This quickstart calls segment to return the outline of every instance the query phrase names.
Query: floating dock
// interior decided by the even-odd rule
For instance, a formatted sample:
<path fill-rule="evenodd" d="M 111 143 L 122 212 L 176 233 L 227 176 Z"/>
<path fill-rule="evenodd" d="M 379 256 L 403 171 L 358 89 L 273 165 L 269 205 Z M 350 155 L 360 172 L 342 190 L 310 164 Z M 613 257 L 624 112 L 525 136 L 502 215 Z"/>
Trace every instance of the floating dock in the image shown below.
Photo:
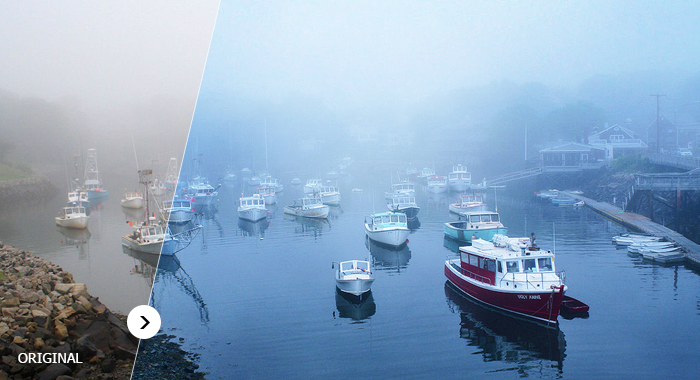
<path fill-rule="evenodd" d="M 700 245 L 683 236 L 679 233 L 652 221 L 645 216 L 634 213 L 627 212 L 616 206 L 603 202 L 596 201 L 592 199 L 578 195 L 565 192 L 560 192 L 568 196 L 583 201 L 586 206 L 606 217 L 632 230 L 639 232 L 647 233 L 664 238 L 682 247 L 685 252 L 686 262 L 690 265 L 696 268 L 700 268 Z"/>

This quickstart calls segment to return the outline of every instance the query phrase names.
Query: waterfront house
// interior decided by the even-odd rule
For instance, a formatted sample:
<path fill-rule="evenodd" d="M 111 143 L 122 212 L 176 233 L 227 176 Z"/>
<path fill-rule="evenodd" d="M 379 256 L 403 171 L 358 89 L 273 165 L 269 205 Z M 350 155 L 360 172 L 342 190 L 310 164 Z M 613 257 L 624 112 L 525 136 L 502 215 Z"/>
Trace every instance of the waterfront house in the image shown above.
<path fill-rule="evenodd" d="M 550 172 L 567 172 L 601 168 L 604 164 L 605 158 L 605 149 L 600 148 L 585 144 L 572 142 L 546 149 L 540 150 L 541 163 L 543 171 Z"/>
<path fill-rule="evenodd" d="M 593 134 L 588 137 L 588 144 L 596 148 L 605 150 L 605 159 L 610 160 L 626 155 L 635 154 L 641 154 L 646 153 L 648 149 L 648 145 L 637 136 L 637 134 L 630 130 L 617 124 L 615 124 L 599 132 Z"/>

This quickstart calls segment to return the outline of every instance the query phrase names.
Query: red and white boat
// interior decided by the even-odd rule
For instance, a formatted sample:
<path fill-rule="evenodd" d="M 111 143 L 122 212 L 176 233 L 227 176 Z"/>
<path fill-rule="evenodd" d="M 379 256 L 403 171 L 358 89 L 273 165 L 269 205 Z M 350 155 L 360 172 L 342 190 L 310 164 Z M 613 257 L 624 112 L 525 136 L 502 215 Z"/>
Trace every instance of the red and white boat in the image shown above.
<path fill-rule="evenodd" d="M 557 273 L 554 264 L 554 253 L 534 247 L 529 247 L 524 244 L 517 248 L 512 245 L 496 246 L 492 243 L 481 239 L 475 239 L 470 246 L 459 247 L 460 256 L 447 259 L 445 263 L 445 274 L 449 281 L 465 294 L 477 300 L 502 310 L 549 323 L 556 323 L 562 301 L 567 288 L 564 282 L 564 272 Z"/>

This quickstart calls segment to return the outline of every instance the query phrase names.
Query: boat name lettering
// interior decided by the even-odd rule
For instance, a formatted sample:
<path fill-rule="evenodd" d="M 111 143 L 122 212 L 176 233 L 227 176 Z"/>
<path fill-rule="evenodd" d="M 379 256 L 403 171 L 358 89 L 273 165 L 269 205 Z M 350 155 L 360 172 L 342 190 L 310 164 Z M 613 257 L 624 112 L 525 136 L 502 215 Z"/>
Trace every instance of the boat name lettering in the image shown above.
<path fill-rule="evenodd" d="M 521 299 L 541 299 L 541 296 L 539 295 L 529 295 L 529 297 L 526 295 L 518 295 L 518 298 Z"/>

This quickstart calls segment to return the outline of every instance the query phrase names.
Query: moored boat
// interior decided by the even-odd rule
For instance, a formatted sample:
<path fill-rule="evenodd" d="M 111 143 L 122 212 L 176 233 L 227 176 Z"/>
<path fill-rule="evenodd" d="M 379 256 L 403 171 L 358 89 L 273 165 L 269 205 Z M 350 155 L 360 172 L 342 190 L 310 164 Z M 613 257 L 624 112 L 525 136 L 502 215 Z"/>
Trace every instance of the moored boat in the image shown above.
<path fill-rule="evenodd" d="M 444 193 L 447 189 L 448 185 L 447 180 L 444 176 L 436 176 L 434 175 L 427 178 L 427 191 L 435 194 Z"/>
<path fill-rule="evenodd" d="M 462 192 L 468 190 L 471 184 L 471 173 L 467 171 L 467 167 L 461 164 L 456 164 L 453 168 L 452 172 L 448 174 L 448 180 L 451 191 Z"/>
<path fill-rule="evenodd" d="M 167 233 L 167 225 L 155 224 L 145 224 L 135 228 L 134 233 L 122 235 L 122 245 L 135 251 L 140 252 L 158 255 L 162 250 L 164 255 L 175 251 L 175 247 L 178 243 Z"/>
<path fill-rule="evenodd" d="M 365 218 L 365 227 L 366 235 L 373 241 L 394 247 L 399 247 L 406 243 L 410 231 L 407 225 L 407 219 L 406 214 L 390 212 L 373 214 Z"/>
<path fill-rule="evenodd" d="M 85 207 L 79 206 L 68 206 L 70 207 L 65 207 L 59 212 L 59 216 L 55 217 L 55 224 L 62 227 L 74 229 L 83 229 L 87 228 L 89 217 L 86 212 Z"/>
<path fill-rule="evenodd" d="M 99 176 L 99 172 L 97 164 L 97 154 L 95 149 L 88 149 L 86 165 L 85 166 L 85 179 L 83 187 L 88 194 L 88 199 L 91 201 L 97 201 L 105 198 L 109 196 L 109 191 L 102 188 L 102 183 Z"/>
<path fill-rule="evenodd" d="M 385 192 L 385 200 L 389 200 L 398 195 L 401 196 L 415 196 L 415 188 L 414 184 L 407 182 L 398 183 L 392 184 L 392 192 Z"/>
<path fill-rule="evenodd" d="M 312 194 L 316 192 L 323 186 L 323 182 L 322 179 L 316 179 L 318 178 L 314 179 L 311 179 L 307 180 L 306 184 L 305 184 L 303 189 L 305 194 Z"/>
<path fill-rule="evenodd" d="M 333 262 L 332 267 L 336 269 L 335 274 L 336 286 L 341 291 L 359 297 L 371 290 L 371 286 L 374 281 L 369 262 L 361 260 L 348 260 L 350 261 L 337 262 Z"/>
<path fill-rule="evenodd" d="M 133 209 L 141 209 L 144 205 L 144 198 L 142 192 L 126 192 L 123 199 L 121 201 L 121 207 Z"/>
<path fill-rule="evenodd" d="M 263 197 L 259 194 L 255 194 L 250 197 L 241 197 L 239 200 L 239 205 L 237 210 L 239 218 L 253 222 L 266 218 L 268 214 L 268 211 L 265 207 L 265 201 Z"/>
<path fill-rule="evenodd" d="M 319 189 L 317 194 L 321 197 L 323 204 L 336 206 L 340 204 L 341 196 L 340 192 L 338 187 L 334 186 L 323 186 L 319 188 Z"/>
<path fill-rule="evenodd" d="M 164 201 L 161 210 L 161 215 L 163 216 L 164 220 L 171 224 L 181 224 L 190 222 L 194 217 L 195 213 L 191 199 L 182 199 L 174 198 L 176 199 Z"/>
<path fill-rule="evenodd" d="M 198 176 L 188 183 L 188 192 L 194 200 L 196 206 L 208 206 L 212 204 L 215 198 L 218 194 L 217 188 L 215 188 L 204 178 Z"/>
<path fill-rule="evenodd" d="M 462 194 L 457 202 L 449 204 L 449 211 L 454 213 L 459 214 L 466 212 L 475 211 L 486 211 L 487 207 L 483 200 L 483 196 L 479 194 Z"/>
<path fill-rule="evenodd" d="M 506 235 L 508 230 L 500 221 L 499 213 L 487 211 L 481 212 L 468 212 L 460 215 L 461 220 L 457 221 L 444 223 L 444 233 L 446 236 L 459 241 L 469 243 L 474 239 L 481 239 L 491 241 L 495 234 Z"/>
<path fill-rule="evenodd" d="M 391 200 L 387 205 L 387 208 L 389 211 L 401 213 L 405 214 L 408 219 L 415 219 L 420 210 L 420 208 L 416 203 L 415 197 L 409 196 L 402 196 L 394 196 Z"/>
<path fill-rule="evenodd" d="M 286 214 L 309 218 L 319 218 L 323 219 L 328 217 L 331 208 L 327 205 L 324 205 L 321 198 L 304 197 L 296 200 L 293 205 L 287 206 L 284 207 L 284 213 Z"/>
<path fill-rule="evenodd" d="M 75 190 L 68 192 L 67 196 L 68 200 L 67 205 L 72 206 L 89 207 L 89 197 L 87 192 L 81 189 L 75 189 Z"/>
<path fill-rule="evenodd" d="M 274 186 L 262 186 L 257 189 L 257 194 L 258 194 L 263 197 L 264 200 L 266 205 L 272 205 L 277 203 L 277 198 L 276 191 Z"/>
<path fill-rule="evenodd" d="M 496 247 L 493 243 L 480 239 L 475 239 L 470 246 L 460 247 L 460 257 L 446 259 L 444 271 L 447 279 L 463 293 L 477 300 L 502 310 L 549 323 L 556 323 L 562 301 L 567 288 L 564 282 L 562 273 L 557 273 L 554 264 L 554 253 L 533 247 L 525 248 L 519 251 L 513 251 L 504 247 Z"/>

